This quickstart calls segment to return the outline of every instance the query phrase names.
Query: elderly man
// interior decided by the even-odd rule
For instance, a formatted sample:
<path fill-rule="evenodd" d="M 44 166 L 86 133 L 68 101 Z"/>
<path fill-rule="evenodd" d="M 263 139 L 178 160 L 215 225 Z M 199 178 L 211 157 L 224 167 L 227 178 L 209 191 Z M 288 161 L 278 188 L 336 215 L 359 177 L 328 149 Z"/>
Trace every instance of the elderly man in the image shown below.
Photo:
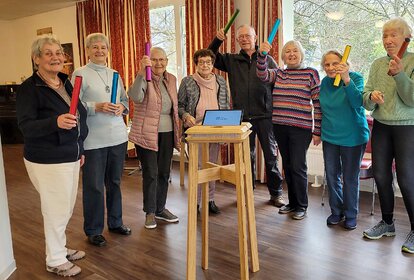
<path fill-rule="evenodd" d="M 277 161 L 276 152 L 277 146 L 273 132 L 271 119 L 272 113 L 272 85 L 268 83 L 264 83 L 259 80 L 256 74 L 257 50 L 256 42 L 257 38 L 254 28 L 248 25 L 241 25 L 237 30 L 236 35 L 236 39 L 241 49 L 238 54 L 223 53 L 218 52 L 220 46 L 226 38 L 223 29 L 219 30 L 216 36 L 210 44 L 208 48 L 216 54 L 215 67 L 220 70 L 228 73 L 233 109 L 242 109 L 244 113 L 243 120 L 252 123 L 252 132 L 250 135 L 250 152 L 252 165 L 253 185 L 255 176 L 255 136 L 257 135 L 264 153 L 267 178 L 267 185 L 271 197 L 269 201 L 277 207 L 285 205 L 282 195 L 282 177 L 277 167 Z M 269 68 L 276 68 L 275 60 L 269 59 Z"/>

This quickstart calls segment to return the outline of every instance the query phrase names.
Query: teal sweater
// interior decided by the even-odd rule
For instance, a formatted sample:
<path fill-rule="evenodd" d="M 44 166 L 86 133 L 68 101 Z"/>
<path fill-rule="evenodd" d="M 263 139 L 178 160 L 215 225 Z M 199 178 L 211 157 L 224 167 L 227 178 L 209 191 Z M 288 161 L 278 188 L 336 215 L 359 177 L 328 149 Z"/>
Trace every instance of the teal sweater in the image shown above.
<path fill-rule="evenodd" d="M 322 113 L 321 136 L 322 140 L 337 145 L 351 147 L 363 144 L 367 142 L 369 138 L 369 130 L 365 115 L 365 111 L 362 105 L 362 92 L 364 84 L 362 76 L 358 73 L 350 72 L 351 81 L 346 87 L 342 81 L 338 87 L 333 86 L 334 78 L 325 77 L 321 82 L 319 99 Z"/>
<path fill-rule="evenodd" d="M 382 123 L 388 125 L 414 125 L 414 81 L 412 80 L 414 72 L 414 54 L 406 52 L 402 59 L 404 70 L 395 76 L 390 76 L 387 74 L 389 62 L 391 58 L 387 56 L 378 59 L 374 61 L 370 69 L 368 81 L 365 87 L 363 95 L 364 107 L 368 110 L 373 110 L 372 114 L 373 118 Z M 370 95 L 373 90 L 380 90 L 384 95 L 384 104 L 379 105 L 372 102 L 369 98 Z"/>

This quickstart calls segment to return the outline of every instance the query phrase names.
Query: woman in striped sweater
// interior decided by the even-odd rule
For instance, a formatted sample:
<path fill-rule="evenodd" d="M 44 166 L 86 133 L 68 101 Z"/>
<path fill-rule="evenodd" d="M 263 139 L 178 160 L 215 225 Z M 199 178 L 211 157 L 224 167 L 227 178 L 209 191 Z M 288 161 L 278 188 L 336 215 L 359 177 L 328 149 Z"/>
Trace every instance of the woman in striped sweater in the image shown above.
<path fill-rule="evenodd" d="M 314 145 L 320 145 L 321 111 L 319 101 L 319 87 L 320 83 L 318 71 L 313 68 L 303 66 L 304 51 L 300 42 L 292 40 L 286 43 L 282 50 L 282 59 L 287 68 L 267 69 L 267 55 L 262 54 L 270 52 L 271 46 L 268 42 L 264 42 L 260 45 L 257 63 L 257 76 L 264 82 L 274 83 L 273 94 L 273 108 L 272 119 L 274 132 L 282 157 L 283 168 L 288 190 L 289 203 L 278 210 L 280 214 L 294 213 L 292 219 L 300 220 L 305 217 L 308 204 L 307 187 L 307 175 L 306 152 L 312 140 Z"/>

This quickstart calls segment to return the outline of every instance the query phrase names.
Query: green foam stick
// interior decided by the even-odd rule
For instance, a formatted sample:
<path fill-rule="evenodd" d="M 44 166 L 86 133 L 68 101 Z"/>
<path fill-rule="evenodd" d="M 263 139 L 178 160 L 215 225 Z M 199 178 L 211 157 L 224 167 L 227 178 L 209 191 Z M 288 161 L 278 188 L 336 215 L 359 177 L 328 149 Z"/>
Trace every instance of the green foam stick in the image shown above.
<path fill-rule="evenodd" d="M 231 17 L 230 20 L 229 20 L 224 28 L 224 33 L 227 33 L 233 23 L 234 23 L 235 19 L 239 13 L 240 11 L 241 10 L 237 9 L 236 10 Z"/>

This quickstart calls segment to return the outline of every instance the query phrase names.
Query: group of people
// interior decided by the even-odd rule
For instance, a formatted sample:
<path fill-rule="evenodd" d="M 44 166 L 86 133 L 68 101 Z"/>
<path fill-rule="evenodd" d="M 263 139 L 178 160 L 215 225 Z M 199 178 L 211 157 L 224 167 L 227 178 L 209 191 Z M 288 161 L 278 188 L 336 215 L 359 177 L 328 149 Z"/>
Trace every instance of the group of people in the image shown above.
<path fill-rule="evenodd" d="M 366 238 L 373 239 L 396 235 L 393 217 L 394 200 L 392 164 L 395 160 L 398 181 L 411 223 L 411 230 L 401 250 L 414 254 L 414 189 L 410 187 L 414 174 L 410 170 L 414 163 L 412 157 L 414 146 L 414 54 L 407 52 L 400 59 L 397 54 L 404 40 L 411 37 L 412 30 L 402 18 L 394 18 L 383 26 L 383 45 L 387 55 L 373 62 L 366 86 L 360 73 L 350 71 L 350 64 L 342 61 L 342 53 L 331 49 L 322 56 L 321 66 L 327 76 L 320 81 L 318 70 L 304 65 L 305 52 L 299 41 L 291 40 L 283 46 L 281 57 L 286 67 L 279 67 L 268 53 L 272 46 L 266 41 L 258 46 L 255 31 L 250 25 L 242 25 L 237 29 L 236 39 L 241 49 L 239 53 L 220 53 L 219 48 L 227 36 L 221 28 L 209 46 L 194 53 L 195 72 L 182 80 L 178 90 L 176 77 L 166 70 L 168 60 L 165 50 L 153 46 L 149 56 L 142 56 L 140 71 L 126 94 L 121 78 L 117 81 L 116 103 L 110 102 L 114 70 L 107 66 L 109 39 L 102 33 L 92 33 L 85 39 L 89 63 L 73 72 L 72 83 L 76 76 L 82 76 L 82 83 L 76 115 L 68 114 L 73 88 L 67 76 L 61 73 L 64 61 L 63 50 L 58 40 L 50 35 L 37 38 L 32 45 L 32 58 L 37 71 L 21 85 L 17 95 L 18 124 L 24 136 L 24 162 L 30 178 L 40 196 L 46 242 L 46 270 L 61 276 L 72 276 L 81 272 L 81 268 L 71 262 L 85 257 L 85 252 L 67 248 L 65 230 L 73 211 L 77 193 L 79 171 L 82 166 L 84 232 L 92 245 L 103 246 L 107 243 L 103 235 L 106 205 L 108 231 L 129 236 L 132 230 L 122 222 L 121 178 L 128 140 L 134 143 L 142 165 L 144 226 L 148 229 L 157 228 L 157 220 L 174 223 L 180 220 L 166 208 L 168 186 L 173 148 L 180 149 L 180 131 L 201 123 L 205 110 L 234 108 L 243 110 L 243 120 L 251 123 L 250 150 L 253 179 L 255 172 L 256 135 L 263 149 L 270 203 L 279 208 L 279 214 L 292 213 L 292 219 L 300 220 L 306 217 L 308 204 L 306 154 L 310 144 L 318 145 L 322 142 L 331 213 L 326 222 L 330 225 L 342 224 L 347 229 L 356 229 L 359 200 L 359 174 L 360 166 L 370 134 L 365 115 L 365 109 L 372 111 L 374 122 L 372 131 L 373 169 L 381 205 L 382 221 L 362 233 Z M 209 182 L 209 212 L 215 214 L 221 213 L 214 200 L 215 182 Z M 288 203 L 284 199 L 282 193 L 283 177 L 277 166 L 277 148 L 281 153 L 284 176 L 288 192 Z M 134 103 L 134 117 L 129 135 L 123 117 L 129 113 L 128 96 Z M 217 162 L 219 149 L 218 144 L 209 144 L 209 161 Z M 229 90 L 225 79 L 213 72 L 214 67 L 228 74 Z M 152 74 L 151 81 L 146 80 L 145 70 L 150 65 Z M 334 86 L 333 81 L 338 74 L 341 79 L 339 86 Z M 200 206 L 201 188 L 197 199 Z"/>

